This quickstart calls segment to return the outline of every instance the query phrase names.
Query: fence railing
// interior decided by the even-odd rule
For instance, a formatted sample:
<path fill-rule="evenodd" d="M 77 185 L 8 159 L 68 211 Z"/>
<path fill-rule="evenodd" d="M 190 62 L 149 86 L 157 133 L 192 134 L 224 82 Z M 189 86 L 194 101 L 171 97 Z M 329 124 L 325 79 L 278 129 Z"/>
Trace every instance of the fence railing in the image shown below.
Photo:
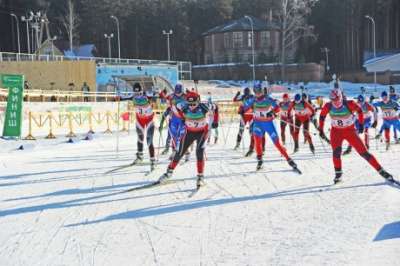
<path fill-rule="evenodd" d="M 129 132 L 135 122 L 135 111 L 128 107 L 128 110 L 121 111 L 115 110 L 107 110 L 95 112 L 91 111 L 63 112 L 54 111 L 42 112 L 34 112 L 30 111 L 25 115 L 24 124 L 24 130 L 22 137 L 26 140 L 36 140 L 40 135 L 46 139 L 54 139 L 63 135 L 70 138 L 77 136 L 78 133 L 93 133 L 95 132 L 107 134 L 111 134 L 118 131 L 125 132 Z M 237 112 L 237 103 L 220 102 L 219 105 L 220 124 L 230 123 L 239 119 Z M 158 126 L 166 106 L 161 106 L 162 108 L 154 110 L 155 114 L 154 118 L 156 127 Z M 0 114 L 0 121 L 2 121 L 4 114 Z"/>

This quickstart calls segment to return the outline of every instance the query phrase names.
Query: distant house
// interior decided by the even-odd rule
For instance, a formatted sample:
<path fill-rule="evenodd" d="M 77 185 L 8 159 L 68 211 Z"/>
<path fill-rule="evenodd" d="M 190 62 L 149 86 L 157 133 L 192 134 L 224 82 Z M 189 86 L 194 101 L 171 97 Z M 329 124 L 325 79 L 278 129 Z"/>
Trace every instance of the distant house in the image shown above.
<path fill-rule="evenodd" d="M 369 72 L 383 72 L 387 71 L 396 72 L 400 72 L 400 53 L 396 53 L 398 54 L 392 54 L 370 59 L 366 61 L 365 60 L 364 66 L 367 70 Z"/>
<path fill-rule="evenodd" d="M 235 63 L 239 63 L 252 62 L 252 27 L 249 19 L 244 17 L 237 20 L 231 21 L 219 26 L 214 27 L 203 34 L 204 46 L 204 64 Z M 260 63 L 277 62 L 280 54 L 280 28 L 272 19 L 266 20 L 262 20 L 251 16 L 254 28 L 254 44 L 256 63 Z M 295 47 L 290 47 L 288 50 L 289 60 L 294 57 Z"/>

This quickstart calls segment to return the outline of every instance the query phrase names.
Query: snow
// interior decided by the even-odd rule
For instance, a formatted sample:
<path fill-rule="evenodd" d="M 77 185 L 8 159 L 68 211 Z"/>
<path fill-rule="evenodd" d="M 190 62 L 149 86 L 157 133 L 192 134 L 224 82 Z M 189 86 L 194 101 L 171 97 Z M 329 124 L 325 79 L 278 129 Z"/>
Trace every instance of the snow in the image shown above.
<path fill-rule="evenodd" d="M 195 185 L 195 160 L 177 167 L 173 177 L 181 182 L 145 190 L 123 193 L 125 189 L 146 184 L 158 178 L 167 168 L 167 156 L 160 156 L 158 168 L 154 174 L 143 176 L 150 166 L 146 164 L 104 175 L 109 169 L 132 162 L 136 149 L 136 137 L 133 132 L 120 134 L 120 152 L 116 156 L 116 135 L 95 134 L 93 141 L 80 141 L 70 145 L 61 137 L 55 140 L 40 140 L 33 142 L 0 140 L 0 187 L 1 191 L 0 214 L 0 265 L 398 265 L 400 246 L 400 190 L 388 185 L 355 152 L 344 158 L 344 183 L 330 189 L 333 173 L 330 148 L 314 136 L 317 152 L 314 157 L 305 145 L 301 145 L 300 152 L 292 157 L 303 172 L 301 176 L 291 171 L 268 140 L 265 155 L 265 169 L 255 173 L 256 158 L 243 158 L 244 148 L 233 152 L 238 123 L 224 124 L 220 130 L 220 144 L 207 146 L 206 179 L 207 185 L 192 197 L 188 197 Z M 390 173 L 400 176 L 400 146 L 393 145 L 387 153 L 382 144 L 371 140 L 371 150 Z M 29 144 L 25 150 L 15 150 L 22 144 Z M 249 136 L 245 134 L 244 144 L 249 145 Z M 287 143 L 289 152 L 293 149 L 292 143 Z M 157 147 L 159 138 L 157 133 L 154 139 Z"/>

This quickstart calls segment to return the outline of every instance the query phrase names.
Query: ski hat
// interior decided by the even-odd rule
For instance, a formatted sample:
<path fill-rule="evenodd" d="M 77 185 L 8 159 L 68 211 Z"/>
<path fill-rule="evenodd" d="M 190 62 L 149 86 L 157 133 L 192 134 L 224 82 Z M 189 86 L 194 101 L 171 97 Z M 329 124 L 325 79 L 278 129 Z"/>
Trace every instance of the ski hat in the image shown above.
<path fill-rule="evenodd" d="M 188 92 L 186 95 L 186 99 L 189 104 L 189 105 L 198 104 L 200 100 L 200 99 L 199 95 L 195 92 Z"/>
<path fill-rule="evenodd" d="M 284 93 L 282 97 L 283 100 L 289 100 L 289 95 L 286 93 Z"/>
<path fill-rule="evenodd" d="M 260 93 L 264 92 L 263 91 L 263 89 L 261 85 L 262 84 L 256 84 L 253 89 L 253 90 L 255 94 Z"/>
<path fill-rule="evenodd" d="M 307 100 L 308 99 L 308 95 L 306 93 L 302 93 L 302 98 L 303 100 Z"/>
<path fill-rule="evenodd" d="M 364 103 L 365 101 L 365 97 L 363 95 L 359 95 L 357 98 L 357 99 L 360 103 Z"/>
<path fill-rule="evenodd" d="M 142 88 L 140 84 L 141 83 L 136 82 L 135 84 L 134 82 L 133 88 L 133 92 L 137 93 L 142 92 Z"/>
<path fill-rule="evenodd" d="M 381 94 L 381 98 L 384 98 L 388 96 L 388 93 L 385 91 L 384 90 Z"/>
<path fill-rule="evenodd" d="M 250 90 L 247 86 L 244 90 L 244 94 L 247 95 L 251 94 L 250 93 Z"/>
<path fill-rule="evenodd" d="M 300 94 L 296 94 L 294 98 L 294 100 L 296 103 L 300 103 L 301 99 L 302 101 L 302 96 Z"/>
<path fill-rule="evenodd" d="M 393 86 L 389 86 L 389 89 L 390 93 L 395 93 L 395 88 Z"/>
<path fill-rule="evenodd" d="M 175 94 L 179 94 L 183 93 L 183 88 L 182 84 L 179 83 L 175 85 L 174 92 Z"/>

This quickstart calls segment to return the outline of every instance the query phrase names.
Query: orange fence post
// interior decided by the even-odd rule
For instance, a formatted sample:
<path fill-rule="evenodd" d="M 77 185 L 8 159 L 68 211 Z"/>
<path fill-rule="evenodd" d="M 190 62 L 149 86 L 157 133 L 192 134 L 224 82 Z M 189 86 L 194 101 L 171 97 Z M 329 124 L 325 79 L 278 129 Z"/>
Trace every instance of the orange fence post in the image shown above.
<path fill-rule="evenodd" d="M 73 132 L 73 126 L 72 115 L 70 111 L 68 114 L 68 119 L 69 133 L 65 136 L 69 138 L 76 137 L 76 136 Z"/>
<path fill-rule="evenodd" d="M 49 134 L 44 138 L 49 139 L 54 139 L 56 138 L 54 134 L 53 133 L 52 119 L 53 120 L 52 114 L 50 111 L 48 115 L 49 123 Z"/>
<path fill-rule="evenodd" d="M 32 114 L 33 113 L 29 112 L 29 128 L 28 135 L 23 139 L 28 140 L 37 140 L 35 139 L 37 138 L 33 137 L 32 132 Z"/>

